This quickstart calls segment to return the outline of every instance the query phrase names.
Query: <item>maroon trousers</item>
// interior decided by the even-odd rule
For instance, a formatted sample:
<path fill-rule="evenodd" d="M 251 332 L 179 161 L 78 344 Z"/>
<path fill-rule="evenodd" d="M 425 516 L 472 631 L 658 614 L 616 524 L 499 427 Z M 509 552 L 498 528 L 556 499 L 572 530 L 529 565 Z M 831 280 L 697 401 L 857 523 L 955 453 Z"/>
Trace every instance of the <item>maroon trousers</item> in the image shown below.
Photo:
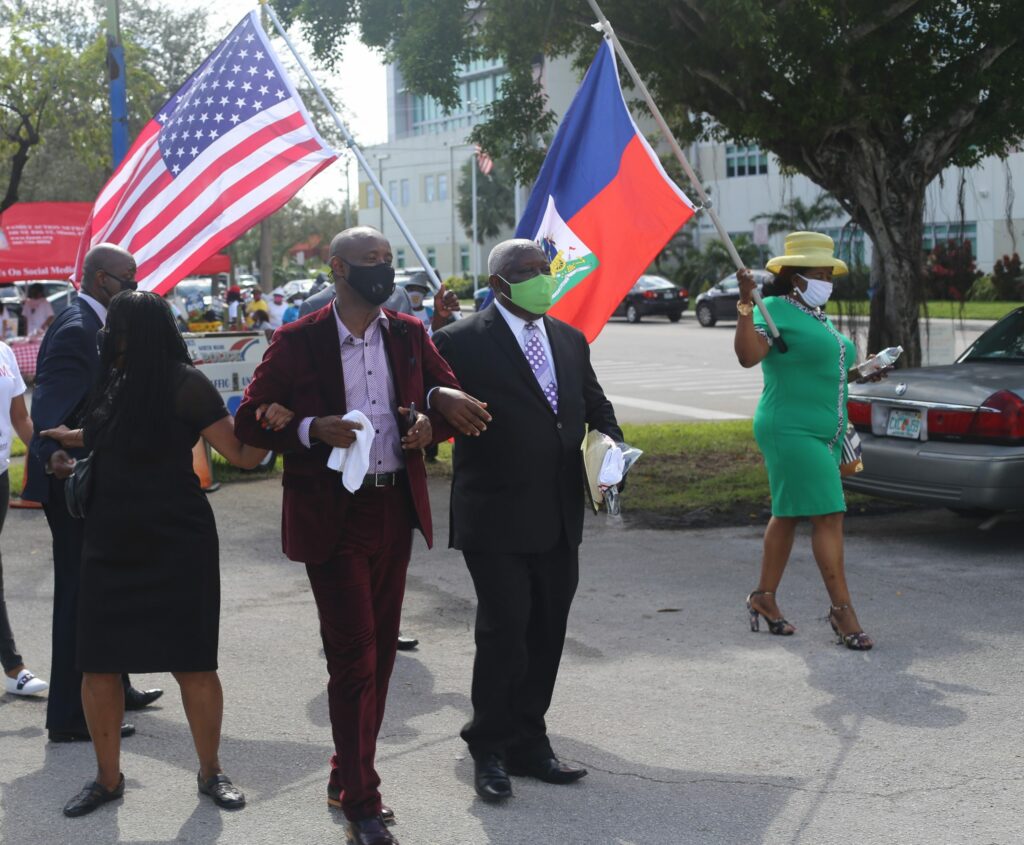
<path fill-rule="evenodd" d="M 360 489 L 354 496 L 346 513 L 344 533 L 335 556 L 323 564 L 305 566 L 319 614 L 321 634 L 329 674 L 328 697 L 335 752 L 331 759 L 330 785 L 340 788 L 342 808 L 347 818 L 354 821 L 381 813 L 380 779 L 375 769 L 376 744 L 384 713 L 389 680 L 394 664 L 407 569 L 410 557 L 414 517 L 410 496 L 404 482 L 394 487 Z"/>

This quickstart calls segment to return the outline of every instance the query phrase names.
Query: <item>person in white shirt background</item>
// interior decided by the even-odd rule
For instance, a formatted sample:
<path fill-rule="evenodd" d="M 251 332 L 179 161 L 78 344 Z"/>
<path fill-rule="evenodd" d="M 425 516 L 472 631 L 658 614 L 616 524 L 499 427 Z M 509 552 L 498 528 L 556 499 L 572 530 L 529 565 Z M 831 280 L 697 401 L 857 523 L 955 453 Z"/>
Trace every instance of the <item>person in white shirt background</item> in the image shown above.
<path fill-rule="evenodd" d="M 26 321 L 26 334 L 30 337 L 43 334 L 56 317 L 51 303 L 46 299 L 43 284 L 33 283 L 28 287 L 28 297 L 23 304 L 22 313 Z"/>
<path fill-rule="evenodd" d="M 26 444 L 32 441 L 33 424 L 28 412 L 24 397 L 26 390 L 14 353 L 6 343 L 0 342 L 0 533 L 7 514 L 10 489 L 9 475 L 8 471 L 12 441 L 15 433 Z M 5 673 L 4 682 L 6 692 L 18 695 L 30 695 L 43 692 L 48 688 L 47 682 L 34 676 L 26 667 L 16 647 L 7 612 L 3 587 L 2 557 L 0 557 L 0 662 Z"/>
<path fill-rule="evenodd" d="M 280 328 L 284 323 L 284 315 L 289 306 L 285 301 L 283 289 L 278 288 L 273 291 L 271 295 L 271 301 L 268 305 L 269 325 L 272 329 Z"/>

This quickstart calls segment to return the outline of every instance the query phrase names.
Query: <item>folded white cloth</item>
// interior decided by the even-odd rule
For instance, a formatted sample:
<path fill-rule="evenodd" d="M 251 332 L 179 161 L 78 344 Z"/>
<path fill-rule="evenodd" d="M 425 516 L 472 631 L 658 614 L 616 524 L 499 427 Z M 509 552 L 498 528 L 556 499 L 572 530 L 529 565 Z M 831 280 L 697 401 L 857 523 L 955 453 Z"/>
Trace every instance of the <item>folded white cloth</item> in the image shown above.
<path fill-rule="evenodd" d="M 622 481 L 625 468 L 624 454 L 618 445 L 613 445 L 606 453 L 604 457 L 599 475 L 599 484 L 603 486 L 610 486 L 617 485 Z"/>
<path fill-rule="evenodd" d="M 350 447 L 334 447 L 327 461 L 328 468 L 341 473 L 343 486 L 353 494 L 361 487 L 370 463 L 370 450 L 374 437 L 374 429 L 369 419 L 358 409 L 345 414 L 341 419 L 360 423 L 363 428 L 355 430 L 356 440 Z"/>

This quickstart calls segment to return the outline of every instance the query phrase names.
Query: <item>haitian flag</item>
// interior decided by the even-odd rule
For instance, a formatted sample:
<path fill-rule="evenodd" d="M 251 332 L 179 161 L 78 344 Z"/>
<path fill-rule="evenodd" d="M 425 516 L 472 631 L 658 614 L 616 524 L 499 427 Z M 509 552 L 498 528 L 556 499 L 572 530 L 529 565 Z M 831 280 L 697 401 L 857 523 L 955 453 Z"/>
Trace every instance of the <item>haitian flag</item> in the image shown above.
<path fill-rule="evenodd" d="M 640 275 L 695 210 L 690 200 L 669 178 L 656 155 L 632 119 L 620 88 L 614 48 L 605 40 L 586 75 L 555 136 L 516 231 L 516 236 L 537 241 L 551 260 L 551 273 L 558 281 L 550 314 L 579 328 L 592 342 Z"/>

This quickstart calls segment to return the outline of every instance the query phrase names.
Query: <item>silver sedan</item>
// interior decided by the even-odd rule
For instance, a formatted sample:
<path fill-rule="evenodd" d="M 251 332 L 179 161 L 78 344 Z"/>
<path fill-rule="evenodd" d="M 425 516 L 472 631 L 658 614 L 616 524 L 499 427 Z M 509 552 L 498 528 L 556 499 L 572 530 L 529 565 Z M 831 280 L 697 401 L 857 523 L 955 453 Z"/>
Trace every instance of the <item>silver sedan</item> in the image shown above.
<path fill-rule="evenodd" d="M 849 416 L 862 440 L 864 471 L 843 479 L 847 489 L 883 497 L 943 506 L 962 513 L 1024 509 L 1024 307 L 1005 316 L 976 340 L 954 364 L 894 371 L 885 382 L 850 386 Z"/>

